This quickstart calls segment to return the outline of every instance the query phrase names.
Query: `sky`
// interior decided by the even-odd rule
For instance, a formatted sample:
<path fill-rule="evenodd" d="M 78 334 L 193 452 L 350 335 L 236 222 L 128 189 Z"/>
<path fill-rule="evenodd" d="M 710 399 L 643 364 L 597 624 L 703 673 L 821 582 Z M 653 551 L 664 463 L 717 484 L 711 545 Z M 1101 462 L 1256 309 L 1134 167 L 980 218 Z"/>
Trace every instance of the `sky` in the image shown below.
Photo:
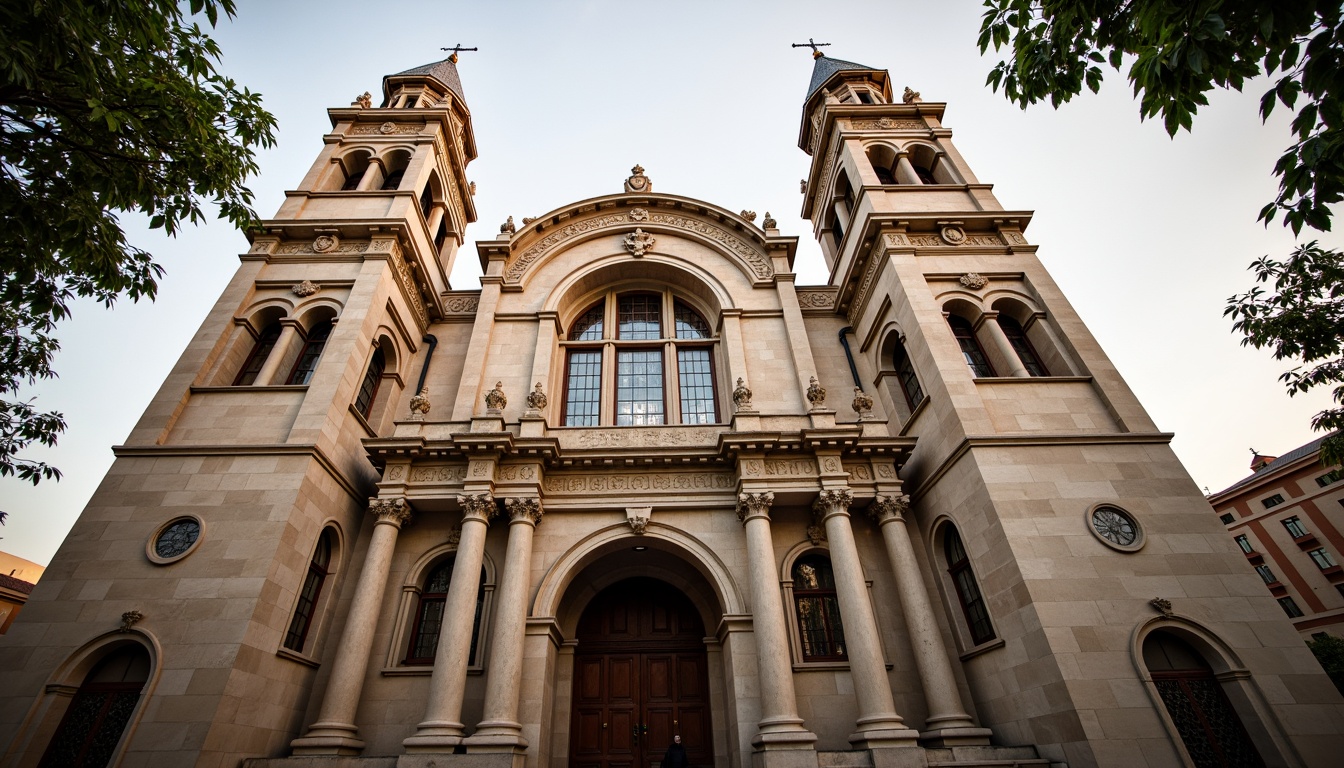
<path fill-rule="evenodd" d="M 1157 121 L 1142 122 L 1123 73 L 1108 70 L 1100 95 L 1087 94 L 1055 111 L 1045 104 L 1022 111 L 984 84 L 995 54 L 981 55 L 976 44 L 982 8 L 974 2 L 753 2 L 686 0 L 674 3 L 595 0 L 558 3 L 238 0 L 237 17 L 211 33 L 224 51 L 220 70 L 262 96 L 279 123 L 277 147 L 259 153 L 260 174 L 249 181 L 260 216 L 270 217 L 309 169 L 331 125 L 325 109 L 345 106 L 366 90 L 379 96 L 382 76 L 441 59 L 441 47 L 468 46 L 458 65 L 480 152 L 466 174 L 477 183 L 478 214 L 451 275 L 455 290 L 478 287 L 474 240 L 494 238 L 506 216 L 535 216 L 578 200 L 619 192 L 633 165 L 643 165 L 656 190 L 775 216 L 782 234 L 798 236 L 798 285 L 821 284 L 828 278 L 798 191 L 810 159 L 796 144 L 812 64 L 810 49 L 789 46 L 815 38 L 834 57 L 890 71 L 895 92 L 911 86 L 928 102 L 947 102 L 945 124 L 961 154 L 1007 209 L 1036 211 L 1025 236 L 1162 431 L 1174 432 L 1173 448 L 1198 485 L 1216 491 L 1247 475 L 1251 449 L 1278 455 L 1312 439 L 1310 416 L 1329 405 L 1326 392 L 1288 398 L 1276 377 L 1291 365 L 1241 344 L 1222 313 L 1228 298 L 1254 285 L 1248 265 L 1263 255 L 1285 256 L 1297 242 L 1286 228 L 1255 221 L 1278 188 L 1270 169 L 1290 140 L 1285 111 L 1261 124 L 1257 100 L 1273 83 L 1252 80 L 1243 93 L 1214 92 L 1188 132 L 1170 139 Z M 65 479 L 32 487 L 13 478 L 0 479 L 0 509 L 11 513 L 0 533 L 0 550 L 46 564 L 112 463 L 111 446 L 122 443 L 238 265 L 248 241 L 223 221 L 164 239 L 133 213 L 121 216 L 133 242 L 153 253 L 167 270 L 156 302 L 80 303 L 58 331 L 63 347 L 54 364 L 61 377 L 23 391 L 40 409 L 63 411 L 70 425 L 56 448 L 27 452 L 61 467 Z M 1329 247 L 1344 247 L 1339 235 L 1311 234 Z"/>

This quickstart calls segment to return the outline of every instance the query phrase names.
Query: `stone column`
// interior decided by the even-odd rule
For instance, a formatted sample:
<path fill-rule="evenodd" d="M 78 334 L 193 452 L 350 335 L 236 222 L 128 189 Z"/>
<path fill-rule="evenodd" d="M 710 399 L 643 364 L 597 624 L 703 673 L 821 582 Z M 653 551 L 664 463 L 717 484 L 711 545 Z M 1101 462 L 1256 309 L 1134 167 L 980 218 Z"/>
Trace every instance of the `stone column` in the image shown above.
<path fill-rule="evenodd" d="M 369 191 L 380 185 L 383 177 L 382 170 L 382 162 L 380 158 L 372 157 L 369 162 L 359 183 L 356 187 L 357 191 Z"/>
<path fill-rule="evenodd" d="M 921 577 L 903 515 L 909 508 L 909 496 L 878 496 L 867 510 L 880 527 L 894 574 L 898 594 L 911 642 L 915 664 L 926 699 L 928 714 L 920 740 L 938 746 L 988 744 L 991 730 L 976 727 L 962 706 L 955 677 Z"/>
<path fill-rule="evenodd" d="M 923 184 L 917 173 L 906 152 L 900 152 L 898 157 L 895 176 L 896 176 L 898 184 L 908 185 L 913 184 Z"/>
<path fill-rule="evenodd" d="M 503 574 L 498 592 L 498 600 L 482 721 L 473 735 L 464 741 L 469 752 L 522 752 L 528 748 L 518 716 L 527 612 L 527 599 L 531 574 L 530 565 L 534 531 L 542 516 L 540 500 L 535 498 L 507 498 L 505 502 L 511 520 Z"/>
<path fill-rule="evenodd" d="M 817 736 L 803 727 L 803 720 L 798 714 L 784 613 L 781 605 L 769 516 L 774 494 L 768 491 L 761 493 L 741 493 L 736 512 L 745 529 L 753 615 L 752 625 L 756 643 L 762 717 L 759 723 L 759 730 L 751 743 L 759 750 L 813 750 Z"/>
<path fill-rule="evenodd" d="M 298 320 L 293 318 L 286 318 L 280 322 L 282 326 L 279 336 L 254 380 L 254 385 L 284 384 L 284 381 L 273 381 L 282 362 L 286 355 L 286 351 L 290 348 L 298 334 Z"/>
<path fill-rule="evenodd" d="M 999 353 L 1004 359 L 1009 368 L 1009 375 L 1015 377 L 1026 377 L 1030 376 L 1020 358 L 997 321 L 997 312 L 987 312 L 983 317 L 981 327 L 986 329 L 986 333 Z"/>
<path fill-rule="evenodd" d="M 490 519 L 497 511 L 491 493 L 457 496 L 464 515 L 435 656 L 425 717 L 413 735 L 402 741 L 407 753 L 424 752 L 449 752 L 464 739 L 464 729 L 461 717 L 477 597 L 486 535 Z"/>
<path fill-rule="evenodd" d="M 907 726 L 896 712 L 877 627 L 852 530 L 848 509 L 852 500 L 850 491 L 846 489 L 821 490 L 813 508 L 821 518 L 827 535 L 839 606 L 843 623 L 846 648 L 859 709 L 856 731 L 848 740 L 860 748 L 873 748 L 913 746 L 919 734 Z"/>
<path fill-rule="evenodd" d="M 395 544 L 401 525 L 410 519 L 410 510 L 403 498 L 371 500 L 369 510 L 376 520 L 344 630 L 327 684 L 318 719 L 304 736 L 291 742 L 294 755 L 356 755 L 364 748 L 354 722 Z"/>

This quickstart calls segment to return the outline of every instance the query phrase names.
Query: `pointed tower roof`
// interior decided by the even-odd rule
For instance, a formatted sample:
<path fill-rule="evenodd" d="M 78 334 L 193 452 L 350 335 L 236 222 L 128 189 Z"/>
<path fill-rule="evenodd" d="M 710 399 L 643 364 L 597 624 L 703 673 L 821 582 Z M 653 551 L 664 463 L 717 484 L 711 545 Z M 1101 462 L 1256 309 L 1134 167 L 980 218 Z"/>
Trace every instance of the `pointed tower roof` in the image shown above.
<path fill-rule="evenodd" d="M 451 56 L 446 59 L 412 68 L 401 72 L 384 77 L 384 91 L 387 92 L 389 82 L 394 79 L 427 77 L 437 81 L 452 92 L 459 99 L 465 102 L 461 81 L 454 62 L 455 56 Z"/>
<path fill-rule="evenodd" d="M 857 63 L 836 59 L 822 55 L 815 58 L 814 68 L 807 95 L 808 100 L 837 72 L 847 70 L 885 71 Z"/>

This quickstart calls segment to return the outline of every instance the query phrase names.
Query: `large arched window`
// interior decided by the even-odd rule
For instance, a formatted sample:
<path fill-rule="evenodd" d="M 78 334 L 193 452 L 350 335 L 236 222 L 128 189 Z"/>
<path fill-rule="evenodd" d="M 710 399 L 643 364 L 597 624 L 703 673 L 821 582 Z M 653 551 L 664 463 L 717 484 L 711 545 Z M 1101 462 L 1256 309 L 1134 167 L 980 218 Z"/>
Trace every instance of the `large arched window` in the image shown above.
<path fill-rule="evenodd" d="M 949 524 L 944 527 L 944 551 L 948 572 L 953 583 L 973 644 L 980 645 L 996 638 L 987 609 L 961 538 L 955 527 Z"/>
<path fill-rule="evenodd" d="M 434 663 L 440 632 L 443 622 L 448 589 L 455 560 L 450 559 L 432 570 L 427 577 L 416 608 L 413 626 L 404 663 L 408 665 L 429 665 Z M 478 666 L 479 640 L 485 589 L 486 571 L 482 568 L 476 603 L 468 666 Z"/>
<path fill-rule="evenodd" d="M 996 372 L 985 354 L 976 337 L 974 329 L 969 321 L 959 315 L 951 314 L 947 318 L 948 324 L 960 348 L 965 360 L 973 375 L 978 378 L 996 376 Z"/>
<path fill-rule="evenodd" d="M 109 764 L 125 729 L 135 710 L 150 673 L 150 658 L 144 647 L 136 642 L 124 644 L 99 661 L 90 671 L 72 699 L 39 764 L 43 768 L 102 768 Z"/>
<path fill-rule="evenodd" d="M 792 567 L 793 595 L 803 662 L 842 661 L 847 659 L 843 628 L 831 564 L 824 554 L 811 554 L 798 559 Z"/>
<path fill-rule="evenodd" d="M 309 383 L 315 371 L 332 328 L 332 323 L 326 319 L 317 323 L 311 328 L 307 332 L 303 347 L 295 363 L 286 383 L 302 385 Z"/>
<path fill-rule="evenodd" d="M 896 339 L 893 353 L 893 362 L 894 370 L 900 383 L 907 405 L 912 411 L 925 397 L 914 369 L 910 356 L 901 340 Z"/>
<path fill-rule="evenodd" d="M 1209 664 L 1192 646 L 1171 632 L 1158 629 L 1144 639 L 1142 650 L 1143 659 L 1163 703 L 1194 765 L 1234 768 L 1263 768 L 1264 762 Z"/>
<path fill-rule="evenodd" d="M 274 349 L 279 339 L 281 327 L 278 321 L 266 326 L 258 336 L 246 361 L 233 382 L 234 386 L 245 386 L 254 384 L 267 359 Z"/>
<path fill-rule="evenodd" d="M 565 341 L 566 369 L 564 416 L 566 426 L 689 424 L 710 424 L 718 422 L 714 361 L 714 337 L 702 314 L 669 292 L 634 291 L 621 293 L 610 292 L 583 312 L 570 328 Z"/>
<path fill-rule="evenodd" d="M 284 647 L 295 652 L 303 652 L 330 569 L 333 551 L 333 532 L 328 529 L 323 531 L 316 546 L 283 643 Z"/>

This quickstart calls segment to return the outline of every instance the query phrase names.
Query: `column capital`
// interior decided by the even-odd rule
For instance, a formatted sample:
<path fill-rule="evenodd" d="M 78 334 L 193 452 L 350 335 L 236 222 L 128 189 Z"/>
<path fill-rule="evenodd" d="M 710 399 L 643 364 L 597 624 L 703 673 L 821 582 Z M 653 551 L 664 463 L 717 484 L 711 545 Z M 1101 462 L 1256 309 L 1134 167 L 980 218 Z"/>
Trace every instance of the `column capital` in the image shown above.
<path fill-rule="evenodd" d="M 737 516 L 740 522 L 744 523 L 748 520 L 758 517 L 763 517 L 768 520 L 770 508 L 774 500 L 774 492 L 767 491 L 758 493 L 745 492 L 738 495 Z"/>
<path fill-rule="evenodd" d="M 525 523 L 534 526 L 539 525 L 544 512 L 539 498 L 520 497 L 516 498 L 510 497 L 505 499 L 506 510 L 511 519 L 511 523 Z"/>
<path fill-rule="evenodd" d="M 490 519 L 498 513 L 494 498 L 489 492 L 473 494 L 459 494 L 456 499 L 463 510 L 464 519 L 476 519 L 488 524 Z"/>
<path fill-rule="evenodd" d="M 825 489 L 819 492 L 818 496 L 813 505 L 813 509 L 823 520 L 835 514 L 841 514 L 848 515 L 848 511 L 853 499 L 851 491 L 845 487 L 840 489 Z"/>
<path fill-rule="evenodd" d="M 376 524 L 389 524 L 399 529 L 404 524 L 411 519 L 411 509 L 404 498 L 384 499 L 370 499 L 369 512 L 376 517 Z"/>
<path fill-rule="evenodd" d="M 880 525 L 890 521 L 904 521 L 904 514 L 910 510 L 910 496 L 902 494 L 894 496 L 884 495 L 877 495 L 868 509 L 868 514 Z"/>

